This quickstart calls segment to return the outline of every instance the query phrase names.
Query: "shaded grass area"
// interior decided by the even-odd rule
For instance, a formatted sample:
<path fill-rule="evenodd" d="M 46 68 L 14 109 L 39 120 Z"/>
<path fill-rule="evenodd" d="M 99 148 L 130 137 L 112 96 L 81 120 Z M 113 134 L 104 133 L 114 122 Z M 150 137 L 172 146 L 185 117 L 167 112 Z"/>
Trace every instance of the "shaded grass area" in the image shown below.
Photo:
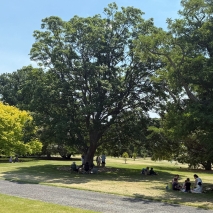
<path fill-rule="evenodd" d="M 94 213 L 94 211 L 83 210 L 81 209 L 68 207 L 54 204 L 38 201 L 11 196 L 0 194 L 0 204 L 1 212 L 10 213 L 21 213 L 25 212 L 30 213 L 59 213 L 57 212 L 64 213 Z"/>
<path fill-rule="evenodd" d="M 148 159 L 137 159 L 136 161 L 130 160 L 125 165 L 123 159 L 113 158 L 107 158 L 107 168 L 99 168 L 99 174 L 86 174 L 70 173 L 69 168 L 72 161 L 40 160 L 31 160 L 19 163 L 15 163 L 11 164 L 7 163 L 1 163 L 0 177 L 7 180 L 11 180 L 23 182 L 30 182 L 40 184 L 45 184 L 70 188 L 95 191 L 130 196 L 131 198 L 126 199 L 139 199 L 143 198 L 167 202 L 169 203 L 189 205 L 207 209 L 213 209 L 212 199 L 213 201 L 213 192 L 210 191 L 204 194 L 195 194 L 175 192 L 165 190 L 166 184 L 171 181 L 175 174 L 179 174 L 181 178 L 180 182 L 184 182 L 187 177 L 191 178 L 192 183 L 194 181 L 192 178 L 194 173 L 197 173 L 202 179 L 204 183 L 204 187 L 209 186 L 213 187 L 212 182 L 212 171 L 208 172 L 203 170 L 188 170 L 186 165 L 181 165 L 174 163 L 164 161 L 154 162 Z M 156 176 L 146 176 L 140 174 L 141 169 L 147 166 L 154 167 L 154 170 L 160 174 Z M 75 159 L 76 163 L 80 165 L 80 159 Z"/>

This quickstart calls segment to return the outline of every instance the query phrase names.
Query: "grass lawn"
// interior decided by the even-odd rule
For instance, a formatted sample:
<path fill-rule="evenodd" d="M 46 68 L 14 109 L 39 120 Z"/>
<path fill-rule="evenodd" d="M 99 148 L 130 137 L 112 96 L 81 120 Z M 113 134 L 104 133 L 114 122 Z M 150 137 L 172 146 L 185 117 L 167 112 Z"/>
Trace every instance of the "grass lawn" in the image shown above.
<path fill-rule="evenodd" d="M 30 213 L 59 213 L 57 212 L 64 213 L 96 213 L 93 211 L 83 210 L 76 208 L 74 208 L 52 204 L 44 202 L 27 199 L 15 197 L 13 196 L 4 195 L 0 194 L 0 200 L 1 212 L 10 213 L 21 213 L 25 212 Z"/>
<path fill-rule="evenodd" d="M 194 206 L 207 209 L 213 209 L 213 191 L 208 191 L 207 193 L 199 194 L 184 193 L 165 190 L 166 184 L 171 181 L 175 174 L 179 174 L 181 184 L 188 176 L 193 184 L 194 181 L 193 176 L 194 172 L 203 179 L 204 187 L 209 186 L 213 187 L 212 181 L 213 171 L 195 170 L 188 170 L 186 165 L 174 163 L 176 162 L 160 161 L 154 162 L 149 159 L 128 159 L 125 165 L 123 158 L 117 158 L 107 157 L 106 169 L 100 169 L 99 174 L 84 174 L 70 173 L 68 170 L 72 161 L 42 160 L 34 160 L 26 161 L 28 160 L 18 163 L 13 163 L 11 164 L 6 162 L 0 161 L 0 179 L 23 181 L 26 182 L 32 182 L 42 184 L 87 190 L 103 192 L 107 193 L 138 197 L 179 204 Z M 145 166 L 153 167 L 155 171 L 160 174 L 156 176 L 146 176 L 140 174 L 142 168 L 147 167 Z M 77 160 L 75 164 L 80 164 L 80 158 L 78 162 Z"/>

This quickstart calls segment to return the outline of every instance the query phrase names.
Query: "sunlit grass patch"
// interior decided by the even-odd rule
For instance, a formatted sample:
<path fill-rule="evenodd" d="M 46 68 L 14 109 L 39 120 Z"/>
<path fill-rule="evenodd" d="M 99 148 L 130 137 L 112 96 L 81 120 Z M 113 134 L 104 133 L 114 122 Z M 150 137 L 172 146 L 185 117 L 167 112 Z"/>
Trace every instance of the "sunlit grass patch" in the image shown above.
<path fill-rule="evenodd" d="M 16 197 L 15 196 L 11 196 L 0 194 L 0 212 L 11 213 L 21 213 L 25 212 L 30 213 L 59 213 L 57 212 L 64 213 L 93 213 L 94 211 L 83 210 L 78 208 L 73 208 L 65 206 L 58 205 L 45 202 L 37 201 L 29 199 Z"/>
<path fill-rule="evenodd" d="M 209 185 L 209 186 L 213 187 L 212 182 L 212 171 L 196 170 L 189 170 L 187 165 L 179 164 L 175 162 L 159 161 L 154 162 L 149 159 L 128 159 L 126 165 L 122 158 L 115 158 L 107 157 L 106 168 L 99 167 L 98 170 L 99 170 L 98 174 L 86 174 L 70 173 L 70 167 L 71 161 L 44 160 L 28 161 L 20 163 L 8 164 L 10 163 L 1 163 L 0 177 L 4 179 L 36 183 L 57 186 L 102 192 L 107 193 L 116 194 L 134 197 L 151 199 L 165 202 L 181 204 L 213 209 L 212 199 L 213 201 L 213 192 L 209 191 L 203 194 L 194 194 L 169 191 L 165 189 L 168 182 L 170 182 L 175 174 L 180 174 L 180 182 L 183 183 L 188 176 L 193 184 L 194 180 L 192 174 L 196 173 L 201 177 L 205 186 Z M 151 167 L 160 175 L 153 176 L 141 175 L 141 169 L 148 166 Z M 75 158 L 75 161 L 79 166 L 80 162 L 80 157 L 78 162 Z"/>

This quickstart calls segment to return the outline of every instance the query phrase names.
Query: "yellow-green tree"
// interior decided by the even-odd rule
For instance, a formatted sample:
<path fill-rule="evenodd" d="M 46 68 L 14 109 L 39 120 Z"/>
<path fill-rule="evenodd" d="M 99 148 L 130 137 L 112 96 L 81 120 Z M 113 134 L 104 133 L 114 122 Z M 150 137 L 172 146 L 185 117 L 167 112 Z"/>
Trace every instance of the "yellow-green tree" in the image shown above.
<path fill-rule="evenodd" d="M 127 152 L 124 152 L 122 155 L 123 159 L 124 157 L 125 165 L 128 157 L 129 159 L 129 156 Z"/>
<path fill-rule="evenodd" d="M 25 139 L 26 131 L 29 131 L 29 126 L 33 127 L 32 126 L 32 116 L 26 111 L 22 111 L 17 108 L 13 106 L 6 105 L 0 102 L 0 154 L 10 155 L 17 154 L 21 155 L 26 154 L 30 154 L 37 153 L 41 151 L 42 145 L 35 137 L 31 137 L 26 141 Z M 33 134 L 36 131 L 35 128 L 30 128 L 30 130 Z"/>

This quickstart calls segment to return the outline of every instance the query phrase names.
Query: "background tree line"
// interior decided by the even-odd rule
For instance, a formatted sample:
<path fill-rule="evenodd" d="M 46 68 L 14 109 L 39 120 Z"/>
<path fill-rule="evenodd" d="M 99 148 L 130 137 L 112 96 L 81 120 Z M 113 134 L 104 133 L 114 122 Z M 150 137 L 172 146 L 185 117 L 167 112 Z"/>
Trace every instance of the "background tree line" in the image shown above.
<path fill-rule="evenodd" d="M 121 152 L 138 153 L 147 150 L 156 159 L 175 159 L 193 166 L 203 165 L 205 169 L 211 169 L 213 158 L 212 127 L 212 92 L 213 16 L 213 0 L 181 0 L 182 9 L 179 13 L 180 18 L 175 20 L 167 19 L 168 31 L 155 27 L 152 19 L 146 20 L 142 18 L 143 12 L 137 8 L 129 7 L 119 9 L 115 3 L 110 4 L 104 10 L 104 18 L 100 15 L 84 18 L 75 16 L 68 21 L 64 21 L 58 17 L 52 16 L 42 20 L 42 30 L 34 32 L 35 41 L 30 52 L 31 60 L 36 61 L 40 68 L 24 67 L 11 74 L 1 74 L 0 79 L 0 92 L 3 96 L 3 101 L 20 109 L 31 111 L 38 129 L 38 133 L 46 151 L 52 146 L 60 150 L 66 156 L 65 147 L 69 147 L 69 152 L 79 152 L 85 155 L 85 160 L 91 163 L 96 152 L 106 151 L 114 155 L 121 155 Z M 154 110 L 160 114 L 160 119 L 149 119 L 149 110 Z"/>

